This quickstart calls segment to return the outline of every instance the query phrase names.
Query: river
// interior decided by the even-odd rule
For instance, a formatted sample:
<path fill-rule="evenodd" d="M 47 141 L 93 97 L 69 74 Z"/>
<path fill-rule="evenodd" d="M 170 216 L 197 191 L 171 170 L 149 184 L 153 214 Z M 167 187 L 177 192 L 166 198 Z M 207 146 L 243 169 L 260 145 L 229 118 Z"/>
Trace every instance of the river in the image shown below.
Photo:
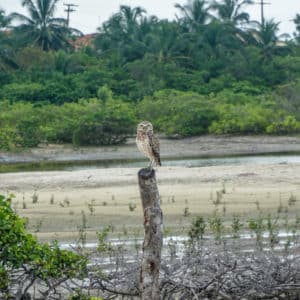
<path fill-rule="evenodd" d="M 4 163 L 0 164 L 0 173 L 11 172 L 38 171 L 65 171 L 80 170 L 106 168 L 130 168 L 132 167 L 137 168 L 145 166 L 145 160 L 132 159 L 132 160 L 123 159 L 121 160 L 109 160 L 105 161 L 103 160 L 55 162 L 51 161 L 20 163 Z M 292 154 L 283 153 L 279 154 L 251 155 L 236 156 L 214 157 L 189 158 L 175 159 L 169 158 L 162 161 L 163 166 L 194 167 L 221 166 L 229 165 L 266 164 L 277 164 L 300 163 L 300 154 L 298 153 Z"/>

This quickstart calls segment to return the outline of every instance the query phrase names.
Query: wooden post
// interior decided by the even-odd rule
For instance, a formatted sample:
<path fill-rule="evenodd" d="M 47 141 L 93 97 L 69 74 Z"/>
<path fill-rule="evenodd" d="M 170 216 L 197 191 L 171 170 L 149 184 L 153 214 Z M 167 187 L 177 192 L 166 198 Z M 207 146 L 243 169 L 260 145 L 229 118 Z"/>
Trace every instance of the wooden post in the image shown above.
<path fill-rule="evenodd" d="M 140 284 L 141 300 L 160 300 L 159 281 L 159 273 L 161 258 L 161 252 L 163 239 L 162 232 L 162 226 L 163 222 L 162 217 L 162 212 L 160 206 L 160 198 L 156 182 L 155 171 L 147 169 L 141 169 L 138 173 L 139 185 L 143 210 L 144 212 L 144 227 L 145 233 L 143 245 L 143 252 L 140 279 Z"/>

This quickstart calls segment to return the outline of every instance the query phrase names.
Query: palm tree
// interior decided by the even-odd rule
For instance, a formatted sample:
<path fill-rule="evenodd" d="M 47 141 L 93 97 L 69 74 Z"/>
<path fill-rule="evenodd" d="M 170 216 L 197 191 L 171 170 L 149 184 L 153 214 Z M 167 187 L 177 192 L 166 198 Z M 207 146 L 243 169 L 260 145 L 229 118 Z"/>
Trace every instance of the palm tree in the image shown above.
<path fill-rule="evenodd" d="M 22 5 L 28 10 L 29 17 L 18 13 L 13 13 L 10 15 L 12 19 L 21 22 L 21 24 L 15 27 L 15 32 L 25 44 L 32 44 L 42 48 L 45 51 L 71 47 L 70 40 L 71 34 L 81 35 L 81 32 L 67 26 L 67 20 L 63 18 L 55 18 L 54 16 L 57 5 L 60 0 L 22 0 Z"/>
<path fill-rule="evenodd" d="M 249 14 L 245 12 L 241 11 L 243 7 L 247 6 L 245 5 L 250 5 L 254 3 L 253 0 L 222 0 L 219 2 L 215 0 L 213 3 L 212 8 L 217 11 L 218 17 L 220 21 L 224 22 L 231 23 L 236 26 L 240 23 L 244 22 L 248 23 L 250 18 Z"/>
<path fill-rule="evenodd" d="M 1 9 L 0 10 L 0 70 L 2 71 L 6 71 L 12 68 L 16 68 L 17 66 L 16 62 L 15 61 L 15 54 L 12 47 L 11 34 L 7 29 L 9 28 L 10 22 L 11 21 L 9 17 L 5 15 L 5 11 Z"/>
<path fill-rule="evenodd" d="M 249 24 L 254 27 L 254 22 L 251 22 L 249 14 L 243 11 L 243 8 L 248 5 L 254 4 L 253 0 L 214 0 L 211 8 L 217 12 L 218 20 L 220 22 L 226 26 L 228 30 L 228 33 L 230 33 L 241 42 L 245 44 L 249 38 L 248 36 L 249 34 L 247 28 L 242 28 L 241 25 L 245 24 Z"/>
<path fill-rule="evenodd" d="M 162 20 L 152 25 L 152 29 L 145 37 L 145 43 L 147 48 L 147 52 L 159 63 L 174 62 L 178 59 L 183 59 L 183 56 L 180 54 L 182 49 L 181 45 L 182 29 L 176 21 L 170 22 L 166 20 Z"/>
<path fill-rule="evenodd" d="M 112 38 L 117 40 L 122 39 L 132 39 L 137 32 L 139 26 L 142 22 L 143 18 L 143 15 L 146 11 L 140 7 L 136 7 L 132 8 L 130 6 L 122 5 L 120 8 L 119 12 L 115 14 L 106 22 L 99 29 L 100 33 L 103 34 L 110 35 Z"/>
<path fill-rule="evenodd" d="M 210 7 L 207 5 L 207 1 L 205 0 L 189 0 L 187 4 L 184 5 L 176 4 L 175 5 L 176 8 L 179 9 L 182 16 L 181 18 L 178 18 L 179 22 L 186 26 L 187 27 L 189 31 L 194 32 L 199 30 L 202 26 L 206 24 L 213 18 L 209 11 Z"/>
<path fill-rule="evenodd" d="M 2 29 L 7 27 L 10 23 L 10 21 L 11 21 L 9 17 L 5 15 L 5 11 L 2 9 L 0 9 L 0 30 L 2 30 Z"/>
<path fill-rule="evenodd" d="M 122 5 L 120 6 L 121 24 L 123 32 L 129 35 L 135 34 L 136 30 L 138 26 L 141 22 L 143 14 L 146 12 L 144 9 L 138 6 L 138 7 L 131 8 L 130 6 Z"/>
<path fill-rule="evenodd" d="M 296 16 L 293 21 L 296 27 L 296 33 L 295 31 L 294 36 L 297 42 L 300 43 L 300 14 L 296 14 Z"/>
<path fill-rule="evenodd" d="M 114 52 L 116 56 L 121 57 L 121 61 L 124 58 L 123 62 L 130 61 L 141 58 L 144 54 L 145 46 L 143 43 L 144 33 L 142 36 L 141 32 L 145 32 L 150 28 L 144 17 L 145 10 L 140 7 L 131 8 L 130 6 L 121 5 L 118 13 L 115 14 L 97 30 L 100 32 L 95 41 L 95 46 L 101 50 L 102 55 Z"/>
<path fill-rule="evenodd" d="M 276 22 L 272 19 L 264 22 L 265 24 L 257 23 L 257 28 L 249 31 L 251 39 L 250 38 L 250 43 L 254 44 L 257 47 L 261 49 L 264 58 L 268 59 L 272 59 L 273 54 L 279 54 L 287 49 L 287 43 L 283 39 L 289 36 L 285 34 L 278 35 L 280 22 Z"/>

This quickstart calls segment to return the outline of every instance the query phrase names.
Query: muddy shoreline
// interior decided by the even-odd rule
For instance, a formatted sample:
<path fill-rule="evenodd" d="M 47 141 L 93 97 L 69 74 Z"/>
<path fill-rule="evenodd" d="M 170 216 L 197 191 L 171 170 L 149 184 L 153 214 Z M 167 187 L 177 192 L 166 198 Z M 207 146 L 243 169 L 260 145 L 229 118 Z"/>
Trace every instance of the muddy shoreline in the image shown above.
<path fill-rule="evenodd" d="M 182 139 L 171 139 L 161 138 L 161 154 L 162 158 L 205 157 L 214 157 L 240 155 L 250 155 L 284 153 L 300 153 L 300 136 L 206 136 L 195 137 Z M 125 145 L 97 147 L 80 147 L 76 148 L 71 145 L 44 145 L 37 148 L 15 152 L 0 152 L 0 164 L 28 163 L 51 162 L 57 162 L 104 161 L 132 160 L 143 159 L 136 147 L 134 138 L 130 138 Z"/>

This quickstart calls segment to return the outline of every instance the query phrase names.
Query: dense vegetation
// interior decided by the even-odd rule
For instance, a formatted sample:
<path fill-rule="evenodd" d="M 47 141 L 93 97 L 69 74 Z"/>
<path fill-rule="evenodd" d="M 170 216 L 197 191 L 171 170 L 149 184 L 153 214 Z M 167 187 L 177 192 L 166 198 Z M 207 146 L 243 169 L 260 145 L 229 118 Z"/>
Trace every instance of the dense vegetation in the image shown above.
<path fill-rule="evenodd" d="M 30 288 L 37 282 L 51 286 L 59 284 L 71 278 L 83 278 L 86 274 L 86 259 L 82 256 L 76 254 L 72 252 L 60 249 L 57 242 L 51 245 L 39 243 L 36 237 L 26 231 L 26 220 L 18 216 L 11 207 L 12 196 L 6 197 L 0 195 L 0 293 L 1 299 L 10 299 L 12 289 L 17 295 L 16 299 L 29 299 L 27 293 Z M 45 297 L 48 296 L 45 289 Z"/>
<path fill-rule="evenodd" d="M 300 15 L 294 16 L 295 32 L 293 37 L 278 34 L 279 24 L 273 20 L 266 20 L 262 23 L 252 21 L 250 15 L 244 12 L 246 6 L 254 3 L 250 0 L 221 0 L 215 1 L 197 0 L 189 1 L 184 5 L 176 5 L 178 11 L 176 21 L 161 20 L 154 16 L 148 16 L 143 8 L 124 6 L 100 27 L 90 45 L 74 49 L 74 42 L 80 35 L 79 31 L 68 27 L 65 19 L 55 18 L 55 8 L 60 1 L 48 0 L 22 0 L 28 12 L 26 16 L 15 13 L 8 15 L 0 9 L 0 149 L 10 149 L 35 146 L 42 142 L 72 142 L 77 145 L 110 144 L 123 142 L 134 130 L 135 123 L 139 120 L 149 118 L 163 134 L 183 136 L 212 133 L 249 134 L 267 133 L 272 134 L 296 133 L 300 131 L 300 25 Z"/>

